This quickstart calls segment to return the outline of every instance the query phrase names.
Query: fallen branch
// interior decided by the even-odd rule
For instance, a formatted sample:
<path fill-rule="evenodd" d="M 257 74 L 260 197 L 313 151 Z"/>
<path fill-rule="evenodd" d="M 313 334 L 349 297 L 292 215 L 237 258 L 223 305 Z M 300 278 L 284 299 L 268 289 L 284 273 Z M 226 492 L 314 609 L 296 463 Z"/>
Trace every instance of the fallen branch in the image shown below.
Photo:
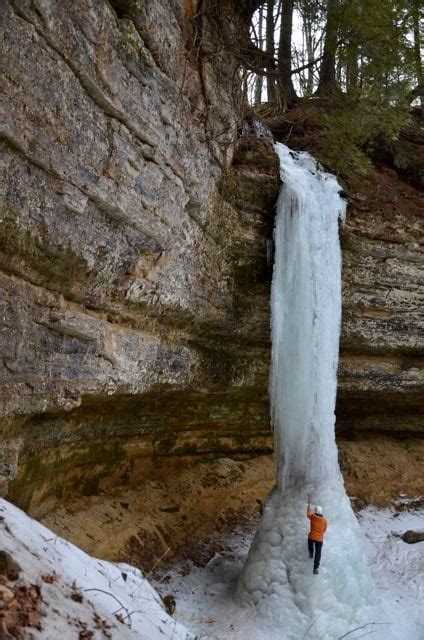
<path fill-rule="evenodd" d="M 97 591 L 103 593 L 113 598 L 127 614 L 125 618 L 129 618 L 129 623 L 128 625 L 130 629 L 132 626 L 131 615 L 129 611 L 115 595 L 109 592 L 99 588 L 88 588 L 83 590 L 86 592 L 95 591 Z"/>
<path fill-rule="evenodd" d="M 359 626 L 349 631 L 343 635 L 338 638 L 337 640 L 342 640 L 353 633 L 357 631 L 365 629 L 370 626 L 383 625 L 387 625 L 391 623 L 382 623 L 372 622 L 370 623 L 366 623 L 365 625 Z M 364 636 L 369 634 L 368 633 L 366 634 L 359 637 L 366 637 Z M 373 631 L 369 632 L 370 633 Z"/>

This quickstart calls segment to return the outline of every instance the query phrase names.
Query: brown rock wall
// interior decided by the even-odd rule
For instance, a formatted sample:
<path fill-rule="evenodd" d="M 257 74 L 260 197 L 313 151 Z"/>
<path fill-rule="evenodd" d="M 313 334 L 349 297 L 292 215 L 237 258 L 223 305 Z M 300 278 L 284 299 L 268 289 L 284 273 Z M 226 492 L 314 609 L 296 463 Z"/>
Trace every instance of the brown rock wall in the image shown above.
<path fill-rule="evenodd" d="M 231 171 L 238 125 L 234 76 L 237 62 L 224 52 L 215 51 L 216 25 L 187 2 L 79 0 L 75 2 L 11 0 L 0 4 L 2 54 L 1 131 L 0 279 L 2 315 L 0 378 L 4 476 L 19 475 L 10 494 L 27 506 L 50 493 L 60 497 L 75 467 L 97 477 L 111 464 L 120 468 L 121 456 L 112 459 L 102 443 L 119 438 L 118 451 L 133 446 L 136 456 L 230 449 L 270 450 L 266 392 L 269 349 L 269 280 L 266 263 L 265 239 L 272 224 L 272 208 L 279 187 L 276 160 L 270 145 L 247 135 Z M 222 4 L 235 28 L 245 28 L 237 3 Z M 256 145 L 262 158 L 254 167 L 243 160 L 251 145 Z"/>
<path fill-rule="evenodd" d="M 357 431 L 389 432 L 395 435 L 421 435 L 424 431 L 424 313 L 424 253 L 423 249 L 424 227 L 424 201 L 422 189 L 422 170 L 424 159 L 424 142 L 423 121 L 417 116 L 412 116 L 409 124 L 396 141 L 374 140 L 374 166 L 367 176 L 359 176 L 346 168 L 344 175 L 340 177 L 348 202 L 346 222 L 340 227 L 343 267 L 343 300 L 337 409 L 337 429 L 340 437 L 347 437 Z M 283 116 L 269 116 L 268 124 L 276 137 L 289 143 L 294 148 L 311 152 L 317 158 L 328 158 L 327 142 L 322 130 L 327 104 L 315 100 L 310 104 L 302 104 Z"/>
<path fill-rule="evenodd" d="M 340 231 L 343 255 L 343 318 L 337 413 L 339 431 L 363 430 L 424 433 L 424 252 L 423 245 L 424 231 L 423 200 L 422 193 L 397 174 L 393 169 L 383 166 L 374 170 L 367 181 L 363 181 L 353 193 L 346 222 Z"/>

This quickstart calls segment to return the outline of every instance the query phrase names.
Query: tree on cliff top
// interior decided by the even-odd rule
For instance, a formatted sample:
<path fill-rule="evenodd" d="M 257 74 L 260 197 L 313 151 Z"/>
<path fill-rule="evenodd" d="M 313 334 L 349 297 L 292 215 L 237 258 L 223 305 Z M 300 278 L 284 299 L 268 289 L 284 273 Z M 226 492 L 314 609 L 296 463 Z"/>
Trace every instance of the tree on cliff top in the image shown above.
<path fill-rule="evenodd" d="M 380 134 L 390 139 L 395 138 L 407 121 L 412 106 L 419 107 L 423 92 L 422 40 L 420 0 L 343 0 L 269 0 L 260 4 L 252 14 L 249 44 L 243 52 L 243 64 L 246 69 L 249 102 L 257 104 L 264 102 L 263 77 L 267 87 L 266 102 L 277 110 L 286 110 L 297 103 L 317 97 L 327 105 L 324 121 L 324 131 L 329 145 L 347 147 L 357 158 L 359 168 L 366 163 L 361 150 L 374 138 Z"/>
<path fill-rule="evenodd" d="M 400 82 L 418 95 L 422 91 L 421 25 L 422 15 L 418 0 L 381 0 L 377 3 L 373 0 L 266 0 L 252 15 L 251 29 L 250 66 L 248 55 L 244 60 L 255 76 L 262 75 L 267 77 L 268 84 L 284 92 L 288 103 L 309 94 L 328 95 L 354 89 L 368 90 L 370 77 L 379 85 L 380 91 L 387 91 L 391 85 Z M 273 91 L 268 91 L 268 103 L 277 100 Z"/>

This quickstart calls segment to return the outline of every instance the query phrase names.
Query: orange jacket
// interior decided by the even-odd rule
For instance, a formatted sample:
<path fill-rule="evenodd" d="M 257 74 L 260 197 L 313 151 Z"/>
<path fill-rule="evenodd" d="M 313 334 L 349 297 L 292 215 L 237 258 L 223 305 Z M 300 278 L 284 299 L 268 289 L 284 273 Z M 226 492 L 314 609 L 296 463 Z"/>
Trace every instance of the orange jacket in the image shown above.
<path fill-rule="evenodd" d="M 309 535 L 309 539 L 319 542 L 322 542 L 324 538 L 324 534 L 327 528 L 328 523 L 326 517 L 316 515 L 314 512 L 308 510 L 307 515 L 311 523 Z"/>

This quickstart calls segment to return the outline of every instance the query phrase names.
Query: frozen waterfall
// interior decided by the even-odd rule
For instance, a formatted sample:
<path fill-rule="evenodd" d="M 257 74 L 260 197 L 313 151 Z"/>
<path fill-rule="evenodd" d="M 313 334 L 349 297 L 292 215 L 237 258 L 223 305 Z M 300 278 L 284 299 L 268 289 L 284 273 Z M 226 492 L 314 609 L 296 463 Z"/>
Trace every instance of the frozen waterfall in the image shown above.
<path fill-rule="evenodd" d="M 374 590 L 364 555 L 364 540 L 346 494 L 339 468 L 334 428 L 338 354 L 341 317 L 341 258 L 338 231 L 339 220 L 345 215 L 345 205 L 339 194 L 340 188 L 335 177 L 325 172 L 309 154 L 295 152 L 278 143 L 276 149 L 280 158 L 282 186 L 278 202 L 275 235 L 276 251 L 272 289 L 272 367 L 270 385 L 272 423 L 275 431 L 275 448 L 278 464 L 277 485 L 269 497 L 244 570 L 237 587 L 237 595 L 241 602 L 255 606 L 264 640 L 335 639 L 361 625 L 370 625 L 348 636 L 353 639 L 366 632 L 376 632 L 370 637 L 389 637 L 388 628 L 370 623 L 382 623 L 374 603 Z M 307 549 L 308 522 L 306 512 L 307 493 L 312 494 L 312 503 L 322 505 L 330 523 L 323 547 L 320 575 L 314 576 Z"/>

